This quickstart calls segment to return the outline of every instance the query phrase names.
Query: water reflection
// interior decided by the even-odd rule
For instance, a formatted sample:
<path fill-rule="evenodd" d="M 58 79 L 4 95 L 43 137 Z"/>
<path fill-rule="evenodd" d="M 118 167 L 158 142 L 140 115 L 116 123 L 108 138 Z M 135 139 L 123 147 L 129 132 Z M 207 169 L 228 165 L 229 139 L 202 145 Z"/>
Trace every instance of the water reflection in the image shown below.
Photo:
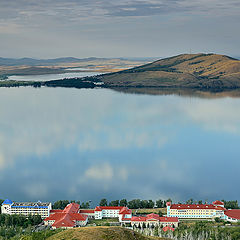
<path fill-rule="evenodd" d="M 34 75 L 13 75 L 8 77 L 8 80 L 23 81 L 44 81 L 57 80 L 67 78 L 79 78 L 83 77 L 99 75 L 100 74 L 104 74 L 101 72 L 95 72 L 85 71 L 83 72 L 71 72 L 54 74 L 50 74 Z"/>
<path fill-rule="evenodd" d="M 95 204 L 103 197 L 110 199 L 131 198 L 142 198 L 151 199 L 169 197 L 179 201 L 192 197 L 196 199 L 239 199 L 240 193 L 228 181 L 239 183 L 240 178 L 238 172 L 240 165 L 238 159 L 240 151 L 238 147 L 240 138 L 240 99 L 227 98 L 211 99 L 190 98 L 171 95 L 165 96 L 157 96 L 125 94 L 103 89 L 82 90 L 58 88 L 43 88 L 39 89 L 29 88 L 14 88 L 8 89 L 0 88 L 0 174 L 1 198 L 9 198 L 15 200 L 35 200 L 78 199 L 84 201 L 91 199 Z"/>

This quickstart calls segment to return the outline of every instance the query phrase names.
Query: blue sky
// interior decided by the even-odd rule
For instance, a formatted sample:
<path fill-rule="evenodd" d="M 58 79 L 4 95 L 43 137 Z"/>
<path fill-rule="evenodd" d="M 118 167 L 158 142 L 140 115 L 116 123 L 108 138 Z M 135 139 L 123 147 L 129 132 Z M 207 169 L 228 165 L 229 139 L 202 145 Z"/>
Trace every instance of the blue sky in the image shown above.
<path fill-rule="evenodd" d="M 212 52 L 236 56 L 240 56 L 239 48 L 240 36 L 239 28 L 240 16 L 240 0 L 118 0 L 43 0 L 39 1 L 25 0 L 0 0 L 0 56 L 7 57 L 25 57 L 46 58 L 66 56 L 85 57 L 93 56 L 102 57 L 163 57 L 181 53 L 196 52 Z"/>

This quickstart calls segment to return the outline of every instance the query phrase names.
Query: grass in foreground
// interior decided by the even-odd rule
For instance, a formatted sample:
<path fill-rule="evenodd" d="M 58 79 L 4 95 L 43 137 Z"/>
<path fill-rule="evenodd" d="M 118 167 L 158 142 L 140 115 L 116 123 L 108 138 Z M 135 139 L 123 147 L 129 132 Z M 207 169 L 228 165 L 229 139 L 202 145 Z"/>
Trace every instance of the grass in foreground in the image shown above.
<path fill-rule="evenodd" d="M 101 226 L 103 227 L 88 227 L 71 229 L 63 231 L 48 238 L 48 240 L 101 240 L 151 240 L 156 239 L 160 240 L 160 239 L 164 240 L 164 238 L 147 237 L 128 229 L 119 227 L 105 227 Z"/>

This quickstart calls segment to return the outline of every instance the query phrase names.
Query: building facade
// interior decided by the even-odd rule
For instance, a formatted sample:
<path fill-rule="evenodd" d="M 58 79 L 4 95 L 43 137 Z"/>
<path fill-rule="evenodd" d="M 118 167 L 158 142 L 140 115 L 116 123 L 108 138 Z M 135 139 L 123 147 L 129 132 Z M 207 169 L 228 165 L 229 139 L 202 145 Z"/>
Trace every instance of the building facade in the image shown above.
<path fill-rule="evenodd" d="M 145 216 L 133 216 L 131 219 L 131 226 L 134 227 L 141 227 L 141 228 L 145 226 L 146 227 L 163 227 L 161 228 L 168 227 L 174 228 L 178 227 L 179 221 L 177 217 L 161 217 L 157 214 L 152 213 Z"/>
<path fill-rule="evenodd" d="M 226 210 L 224 207 L 224 203 L 220 201 L 216 201 L 211 204 L 171 204 L 169 201 L 167 204 L 167 216 L 170 217 L 177 217 L 181 219 L 187 219 L 185 218 L 194 219 L 213 219 L 217 217 L 222 218 L 224 218 L 224 211 Z"/>
<path fill-rule="evenodd" d="M 118 206 L 98 206 L 94 209 L 94 213 L 95 219 L 110 218 L 118 218 L 119 220 L 119 222 L 126 221 L 130 221 L 130 220 L 132 216 L 132 211 L 126 207 Z"/>
<path fill-rule="evenodd" d="M 2 203 L 1 210 L 1 212 L 5 214 L 13 214 L 29 216 L 30 215 L 40 215 L 43 219 L 49 216 L 51 211 L 52 207 L 51 203 L 43 203 L 39 201 L 37 202 L 14 202 L 8 199 Z"/>
<path fill-rule="evenodd" d="M 231 222 L 240 222 L 240 209 L 232 209 L 230 210 L 226 210 L 224 213 L 224 220 Z"/>

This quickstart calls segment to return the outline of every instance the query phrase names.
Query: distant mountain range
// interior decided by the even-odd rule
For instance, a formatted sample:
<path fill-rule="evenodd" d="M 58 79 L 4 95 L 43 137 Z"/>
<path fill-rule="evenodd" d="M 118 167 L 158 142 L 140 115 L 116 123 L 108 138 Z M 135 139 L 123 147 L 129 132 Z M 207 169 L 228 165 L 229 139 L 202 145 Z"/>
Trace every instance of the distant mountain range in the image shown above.
<path fill-rule="evenodd" d="M 228 56 L 215 54 L 199 54 L 184 54 L 160 60 L 138 67 L 114 73 L 103 75 L 101 79 L 107 87 L 113 88 L 146 87 L 177 88 L 190 88 L 213 89 L 232 89 L 240 87 L 240 60 L 232 58 Z"/>
<path fill-rule="evenodd" d="M 13 58 L 4 58 L 0 57 L 0 66 L 20 66 L 24 65 L 31 66 L 41 66 L 39 65 L 50 66 L 65 63 L 78 63 L 80 62 L 99 61 L 103 60 L 102 61 L 114 59 L 114 60 L 119 59 L 119 60 L 136 61 L 152 61 L 157 58 L 99 58 L 95 57 L 83 58 L 65 57 L 65 58 L 45 59 L 22 58 L 17 59 Z"/>

